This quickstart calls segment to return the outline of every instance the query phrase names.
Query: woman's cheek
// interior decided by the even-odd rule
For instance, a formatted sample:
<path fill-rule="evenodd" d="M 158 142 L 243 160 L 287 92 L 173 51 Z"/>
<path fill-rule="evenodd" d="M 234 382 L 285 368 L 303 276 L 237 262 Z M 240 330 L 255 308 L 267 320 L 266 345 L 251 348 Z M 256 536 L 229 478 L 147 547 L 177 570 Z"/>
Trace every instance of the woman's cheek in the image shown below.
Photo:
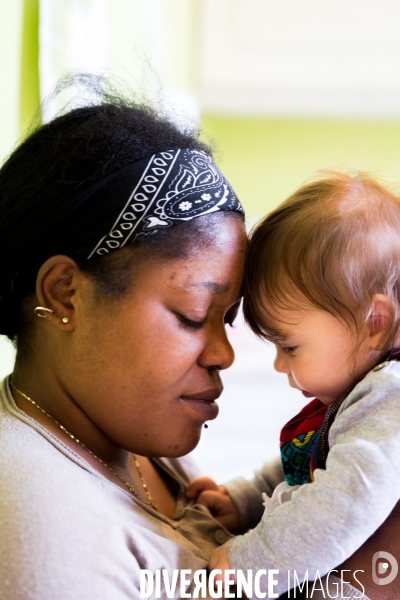
<path fill-rule="evenodd" d="M 173 350 L 177 351 L 180 357 L 195 360 L 202 352 L 206 345 L 205 333 L 201 330 L 194 331 L 183 329 L 181 329 L 175 337 L 175 342 L 173 345 Z"/>

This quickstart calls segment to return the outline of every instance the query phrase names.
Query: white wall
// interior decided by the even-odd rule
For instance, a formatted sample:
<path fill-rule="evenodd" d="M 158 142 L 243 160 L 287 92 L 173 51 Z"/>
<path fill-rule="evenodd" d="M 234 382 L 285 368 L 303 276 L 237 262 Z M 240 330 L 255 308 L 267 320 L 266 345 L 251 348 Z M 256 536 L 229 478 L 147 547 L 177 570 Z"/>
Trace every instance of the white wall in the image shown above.
<path fill-rule="evenodd" d="M 187 0 L 41 0 L 41 51 L 42 91 L 48 90 L 48 81 L 55 81 L 65 69 L 77 68 L 102 69 L 119 76 L 137 92 L 144 90 L 154 96 L 163 88 L 164 104 L 175 103 L 193 115 L 199 115 L 199 107 L 208 112 L 259 115 L 310 116 L 400 117 L 400 3 L 396 0 L 338 0 L 331 2 L 316 0 Z M 49 62 L 53 71 L 49 78 Z"/>
<path fill-rule="evenodd" d="M 60 77 L 66 72 L 87 71 L 104 74 L 112 79 L 120 79 L 125 89 L 140 98 L 146 97 L 158 103 L 161 108 L 171 113 L 172 104 L 178 112 L 186 113 L 198 123 L 200 115 L 200 106 L 193 92 L 196 87 L 195 69 L 193 65 L 194 48 L 197 28 L 194 18 L 195 4 L 189 0 L 40 0 L 40 73 L 42 97 L 46 97 Z M 51 106 L 46 117 L 51 116 L 54 111 Z M 59 102 L 53 109 L 57 110 L 61 106 Z M 66 97 L 62 95 L 61 104 Z"/>
<path fill-rule="evenodd" d="M 212 112 L 246 114 L 334 116 L 400 116 L 400 3 L 396 0 L 337 0 L 333 2 L 313 0 L 203 0 L 202 7 L 200 91 L 203 109 Z"/>

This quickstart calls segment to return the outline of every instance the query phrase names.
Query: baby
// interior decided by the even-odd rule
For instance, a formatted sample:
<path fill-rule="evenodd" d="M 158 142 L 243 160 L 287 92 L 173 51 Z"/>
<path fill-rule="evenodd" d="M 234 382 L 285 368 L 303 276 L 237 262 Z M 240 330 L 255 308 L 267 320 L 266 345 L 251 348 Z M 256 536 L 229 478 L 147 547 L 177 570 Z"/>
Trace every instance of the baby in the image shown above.
<path fill-rule="evenodd" d="M 274 343 L 276 348 L 275 370 L 287 375 L 289 385 L 313 400 L 282 428 L 280 440 L 281 460 L 267 463 L 252 482 L 239 478 L 220 487 L 208 478 L 200 478 L 191 483 L 187 494 L 207 506 L 226 527 L 235 532 L 248 532 L 233 539 L 213 552 L 209 562 L 209 570 L 279 569 L 278 584 L 273 591 L 281 594 L 288 590 L 288 571 L 295 571 L 300 582 L 310 573 L 326 574 L 351 556 L 385 521 L 400 498 L 400 364 L 397 360 L 400 343 L 400 201 L 376 182 L 361 174 L 353 177 L 331 172 L 323 178 L 302 187 L 257 225 L 251 238 L 246 273 L 244 312 L 248 324 L 258 336 Z"/>

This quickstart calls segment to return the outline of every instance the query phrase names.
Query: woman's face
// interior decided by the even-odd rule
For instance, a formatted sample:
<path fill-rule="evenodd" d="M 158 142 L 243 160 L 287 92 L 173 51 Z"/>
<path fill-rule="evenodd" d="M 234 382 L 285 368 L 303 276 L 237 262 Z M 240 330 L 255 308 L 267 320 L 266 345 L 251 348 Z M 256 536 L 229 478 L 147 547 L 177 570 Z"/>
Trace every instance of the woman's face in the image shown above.
<path fill-rule="evenodd" d="M 203 423 L 217 416 L 218 408 L 215 401 L 223 390 L 219 371 L 228 368 L 234 360 L 233 350 L 227 338 L 226 325 L 234 319 L 240 298 L 246 241 L 244 226 L 231 219 L 223 219 L 212 244 L 205 250 L 193 251 L 187 258 L 170 260 L 147 258 L 140 264 L 129 292 L 114 303 L 97 301 L 90 278 L 81 286 L 81 292 L 74 297 L 76 325 L 71 336 L 61 378 L 65 390 L 108 438 L 121 447 L 145 456 L 181 456 L 192 450 L 198 443 Z"/>

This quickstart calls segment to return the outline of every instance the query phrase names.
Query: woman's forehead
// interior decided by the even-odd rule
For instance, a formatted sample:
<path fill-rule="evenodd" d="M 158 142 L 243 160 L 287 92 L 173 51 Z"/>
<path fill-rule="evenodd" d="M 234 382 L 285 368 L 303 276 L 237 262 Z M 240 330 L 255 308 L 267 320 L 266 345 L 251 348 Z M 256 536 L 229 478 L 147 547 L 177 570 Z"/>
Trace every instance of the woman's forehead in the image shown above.
<path fill-rule="evenodd" d="M 221 297 L 228 295 L 233 291 L 238 295 L 241 293 L 243 276 L 243 261 L 237 260 L 232 260 L 231 264 L 227 265 L 218 261 L 212 263 L 208 261 L 204 264 L 197 264 L 193 262 L 173 266 L 169 273 L 166 273 L 166 280 L 169 288 L 178 292 L 196 295 L 209 295 Z"/>
<path fill-rule="evenodd" d="M 237 298 L 241 297 L 245 254 L 239 244 L 229 252 L 216 252 L 211 248 L 201 252 L 193 253 L 185 258 L 169 260 L 152 259 L 142 270 L 143 278 L 143 285 L 160 289 L 165 289 L 169 292 L 197 296 L 213 296 L 222 298 L 232 294 Z"/>
<path fill-rule="evenodd" d="M 192 281 L 187 287 L 188 290 L 195 289 L 204 289 L 213 293 L 213 294 L 220 295 L 226 294 L 229 290 L 230 286 L 229 284 L 225 284 L 217 283 L 213 281 Z"/>

